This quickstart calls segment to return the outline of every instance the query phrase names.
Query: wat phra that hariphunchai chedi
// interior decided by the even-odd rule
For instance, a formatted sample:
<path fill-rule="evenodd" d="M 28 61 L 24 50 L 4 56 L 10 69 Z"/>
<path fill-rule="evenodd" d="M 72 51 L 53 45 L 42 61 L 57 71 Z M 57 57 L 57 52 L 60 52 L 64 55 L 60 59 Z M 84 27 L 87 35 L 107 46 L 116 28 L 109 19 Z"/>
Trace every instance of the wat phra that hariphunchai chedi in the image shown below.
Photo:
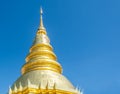
<path fill-rule="evenodd" d="M 54 52 L 53 53 L 53 48 L 50 44 L 50 41 L 47 35 L 46 29 L 43 24 L 43 20 L 42 15 L 43 13 L 41 8 L 40 17 L 40 24 L 38 30 L 37 30 L 35 38 L 33 44 L 30 49 L 29 53 L 28 54 L 26 57 L 26 63 L 22 66 L 21 73 L 22 73 L 21 75 L 13 84 L 9 89 L 8 94 L 82 94 L 82 92 L 74 87 L 69 80 L 62 75 L 62 67 L 57 60 L 57 58 Z"/>

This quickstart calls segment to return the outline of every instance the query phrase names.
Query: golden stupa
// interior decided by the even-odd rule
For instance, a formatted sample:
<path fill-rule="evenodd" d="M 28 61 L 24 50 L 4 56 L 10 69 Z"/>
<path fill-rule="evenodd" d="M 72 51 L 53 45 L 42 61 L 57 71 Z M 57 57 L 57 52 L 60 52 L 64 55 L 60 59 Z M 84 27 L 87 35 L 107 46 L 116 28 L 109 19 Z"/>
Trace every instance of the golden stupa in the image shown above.
<path fill-rule="evenodd" d="M 61 65 L 57 62 L 57 58 L 53 51 L 53 49 L 51 45 L 50 46 L 50 41 L 47 35 L 46 29 L 45 28 L 43 24 L 42 15 L 42 8 L 40 14 L 41 14 L 40 19 L 40 25 L 36 34 L 36 36 L 33 44 L 31 48 L 30 47 L 30 51 L 26 58 L 26 62 L 23 66 L 21 70 L 22 74 L 14 84 L 9 89 L 9 94 L 82 94 L 79 90 L 74 87 L 62 74 L 62 69 Z"/>

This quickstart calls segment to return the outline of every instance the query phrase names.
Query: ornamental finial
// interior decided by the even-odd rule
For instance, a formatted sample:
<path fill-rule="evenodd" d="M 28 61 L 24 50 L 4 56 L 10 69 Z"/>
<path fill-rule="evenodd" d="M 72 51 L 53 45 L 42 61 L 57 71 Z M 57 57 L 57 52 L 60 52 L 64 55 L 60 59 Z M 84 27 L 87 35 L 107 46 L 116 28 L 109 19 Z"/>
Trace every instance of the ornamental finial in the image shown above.
<path fill-rule="evenodd" d="M 9 87 L 9 93 L 7 94 L 12 94 L 12 90 L 10 86 Z"/>
<path fill-rule="evenodd" d="M 40 9 L 40 13 L 42 16 L 43 13 L 42 6 Z"/>
<path fill-rule="evenodd" d="M 43 11 L 41 6 L 40 11 L 40 25 L 39 29 L 45 29 L 43 23 L 43 17 L 42 19 Z"/>

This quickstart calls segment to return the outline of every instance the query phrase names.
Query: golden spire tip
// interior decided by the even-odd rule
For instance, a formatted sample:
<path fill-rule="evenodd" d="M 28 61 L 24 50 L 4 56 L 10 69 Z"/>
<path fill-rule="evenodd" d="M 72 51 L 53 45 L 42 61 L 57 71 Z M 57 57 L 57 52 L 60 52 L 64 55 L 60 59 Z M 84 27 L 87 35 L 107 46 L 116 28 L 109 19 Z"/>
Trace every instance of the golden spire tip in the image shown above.
<path fill-rule="evenodd" d="M 43 23 L 43 17 L 42 19 L 43 11 L 41 6 L 40 11 L 40 25 L 39 29 L 45 29 Z"/>
<path fill-rule="evenodd" d="M 40 9 L 40 13 L 42 16 L 43 13 L 42 6 Z"/>

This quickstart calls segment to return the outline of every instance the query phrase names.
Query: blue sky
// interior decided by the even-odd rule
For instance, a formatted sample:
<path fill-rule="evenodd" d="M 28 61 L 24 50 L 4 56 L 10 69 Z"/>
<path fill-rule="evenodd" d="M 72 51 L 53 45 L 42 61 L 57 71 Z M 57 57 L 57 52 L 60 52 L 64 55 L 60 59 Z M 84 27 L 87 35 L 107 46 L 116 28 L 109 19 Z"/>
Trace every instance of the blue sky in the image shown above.
<path fill-rule="evenodd" d="M 75 86 L 79 86 L 84 92 L 84 94 L 120 94 L 120 0 L 0 0 L 0 63 L 0 94 L 6 94 L 6 93 L 10 84 L 10 87 L 14 81 L 20 76 L 20 70 L 22 66 L 25 62 L 24 60 L 29 51 L 29 49 L 32 44 L 36 32 L 39 25 L 39 11 L 41 4 L 44 10 L 44 23 L 48 33 L 48 35 L 51 41 L 52 46 L 54 47 L 54 51 L 58 57 L 58 61 L 62 64 L 63 68 L 63 73 Z"/>

